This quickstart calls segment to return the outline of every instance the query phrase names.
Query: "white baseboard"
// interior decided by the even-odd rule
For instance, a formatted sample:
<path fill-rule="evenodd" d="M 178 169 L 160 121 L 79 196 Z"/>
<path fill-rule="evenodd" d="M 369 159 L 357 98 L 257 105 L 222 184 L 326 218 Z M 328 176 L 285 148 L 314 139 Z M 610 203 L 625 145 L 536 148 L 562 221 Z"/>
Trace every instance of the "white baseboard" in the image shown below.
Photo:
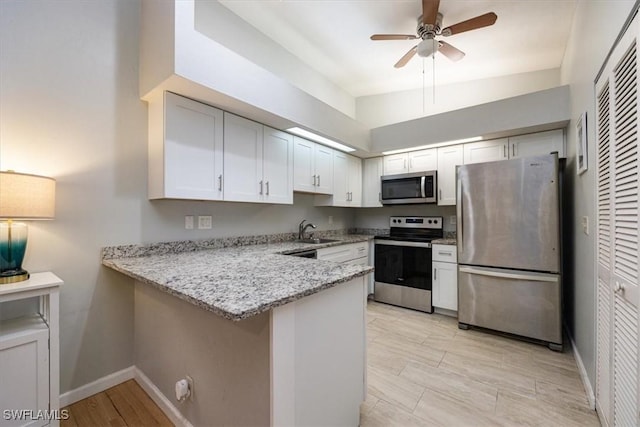
<path fill-rule="evenodd" d="M 589 405 L 592 410 L 596 410 L 596 401 L 594 391 L 592 386 L 590 382 L 580 355 L 577 348 L 572 336 L 568 332 L 567 334 L 571 342 L 573 352 L 577 365 L 582 382 L 585 388 L 586 393 Z"/>
<path fill-rule="evenodd" d="M 126 381 L 134 378 L 135 374 L 135 367 L 132 366 L 111 374 L 75 389 L 60 395 L 60 408 L 65 407 L 86 398 Z"/>
<path fill-rule="evenodd" d="M 135 379 L 138 383 L 171 421 L 175 426 L 194 427 L 182 414 L 175 406 L 152 382 L 140 369 L 135 368 Z"/>

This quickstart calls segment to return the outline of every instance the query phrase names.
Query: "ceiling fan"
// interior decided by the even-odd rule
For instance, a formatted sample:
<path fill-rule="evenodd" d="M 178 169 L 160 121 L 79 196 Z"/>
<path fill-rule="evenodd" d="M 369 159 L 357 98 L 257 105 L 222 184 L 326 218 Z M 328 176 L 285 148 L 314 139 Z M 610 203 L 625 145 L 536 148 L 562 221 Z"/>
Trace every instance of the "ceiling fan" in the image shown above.
<path fill-rule="evenodd" d="M 497 15 L 491 12 L 463 21 L 445 28 L 441 28 L 443 14 L 438 12 L 440 0 L 422 0 L 422 5 L 423 13 L 418 19 L 416 31 L 417 35 L 395 34 L 375 34 L 371 36 L 371 40 L 403 40 L 422 39 L 419 43 L 408 51 L 394 66 L 400 68 L 406 65 L 413 57 L 416 53 L 420 56 L 427 57 L 438 51 L 448 58 L 453 61 L 458 61 L 464 57 L 465 53 L 444 41 L 435 39 L 436 36 L 442 36 L 446 37 L 464 32 L 473 30 L 493 25 L 497 19 Z"/>

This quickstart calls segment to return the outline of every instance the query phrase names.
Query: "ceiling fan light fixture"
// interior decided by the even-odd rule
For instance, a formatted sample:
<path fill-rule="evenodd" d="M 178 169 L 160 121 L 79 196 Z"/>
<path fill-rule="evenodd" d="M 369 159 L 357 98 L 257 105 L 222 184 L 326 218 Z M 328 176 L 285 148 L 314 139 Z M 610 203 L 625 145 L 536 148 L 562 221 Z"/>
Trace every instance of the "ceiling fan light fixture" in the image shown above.
<path fill-rule="evenodd" d="M 438 51 L 439 47 L 439 42 L 434 39 L 425 39 L 420 42 L 417 47 L 417 54 L 421 57 L 427 57 L 431 56 Z"/>

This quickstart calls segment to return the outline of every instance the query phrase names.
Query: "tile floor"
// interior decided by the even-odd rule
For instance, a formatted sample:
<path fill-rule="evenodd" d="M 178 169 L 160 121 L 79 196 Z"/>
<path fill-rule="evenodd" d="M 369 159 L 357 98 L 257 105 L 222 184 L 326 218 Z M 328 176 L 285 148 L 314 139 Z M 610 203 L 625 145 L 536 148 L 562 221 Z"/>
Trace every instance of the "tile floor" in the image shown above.
<path fill-rule="evenodd" d="M 368 398 L 361 408 L 361 426 L 564 426 L 600 426 L 596 412 L 589 408 L 586 396 L 570 346 L 567 342 L 563 353 L 554 352 L 543 346 L 516 340 L 472 329 L 465 331 L 457 328 L 457 319 L 439 314 L 427 314 L 370 301 L 368 305 Z"/>

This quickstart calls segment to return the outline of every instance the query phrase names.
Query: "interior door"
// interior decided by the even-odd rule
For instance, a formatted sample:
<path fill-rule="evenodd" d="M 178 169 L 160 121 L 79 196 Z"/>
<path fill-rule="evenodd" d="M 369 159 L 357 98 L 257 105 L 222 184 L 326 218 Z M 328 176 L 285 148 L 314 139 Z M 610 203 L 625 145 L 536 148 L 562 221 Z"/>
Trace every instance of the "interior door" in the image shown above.
<path fill-rule="evenodd" d="M 556 154 L 522 159 L 459 166 L 457 170 L 458 263 L 464 264 L 551 272 L 558 272 L 560 267 L 559 213 L 558 160 Z"/>

